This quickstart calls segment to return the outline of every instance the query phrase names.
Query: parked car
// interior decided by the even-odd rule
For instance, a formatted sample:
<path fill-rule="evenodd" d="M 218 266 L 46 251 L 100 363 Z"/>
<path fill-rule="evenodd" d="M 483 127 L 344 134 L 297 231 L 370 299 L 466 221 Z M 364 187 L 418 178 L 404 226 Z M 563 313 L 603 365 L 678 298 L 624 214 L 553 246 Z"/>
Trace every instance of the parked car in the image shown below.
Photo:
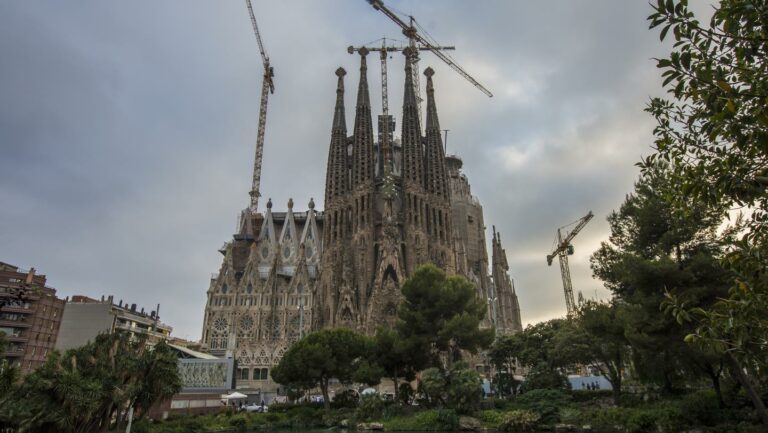
<path fill-rule="evenodd" d="M 258 403 L 251 403 L 244 406 L 243 406 L 242 410 L 248 412 L 265 413 L 269 410 L 267 405 L 262 405 Z"/>

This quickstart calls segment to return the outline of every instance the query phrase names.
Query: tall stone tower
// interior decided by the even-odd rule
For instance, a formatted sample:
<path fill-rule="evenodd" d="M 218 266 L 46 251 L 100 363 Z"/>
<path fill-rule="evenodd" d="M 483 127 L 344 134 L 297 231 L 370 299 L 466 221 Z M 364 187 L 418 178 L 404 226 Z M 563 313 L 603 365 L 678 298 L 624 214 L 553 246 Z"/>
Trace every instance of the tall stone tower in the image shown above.
<path fill-rule="evenodd" d="M 508 273 L 509 267 L 507 261 L 506 253 L 501 244 L 501 235 L 495 231 L 495 225 L 493 228 L 492 251 L 492 275 L 493 281 L 492 292 L 492 297 L 496 299 L 497 310 L 492 311 L 494 323 L 498 334 L 503 335 L 522 331 L 522 325 L 520 315 L 520 309 L 513 282 L 509 278 Z"/>
<path fill-rule="evenodd" d="M 406 277 L 419 265 L 432 262 L 450 273 L 456 272 L 449 184 L 432 80 L 433 69 L 427 68 L 427 110 L 425 135 L 422 135 L 417 103 L 411 76 L 411 50 L 404 50 L 406 57 L 400 160 L 396 160 L 395 145 L 385 136 L 380 134 L 381 142 L 375 147 L 367 77 L 366 50 L 360 49 L 361 63 L 353 134 L 348 138 L 344 116 L 344 69 L 337 69 L 338 83 L 326 178 L 324 246 L 316 308 L 319 313 L 315 315 L 316 327 L 347 327 L 370 333 L 383 324 L 394 322 L 400 298 L 400 287 Z M 374 161 L 380 161 L 381 170 L 376 170 Z"/>

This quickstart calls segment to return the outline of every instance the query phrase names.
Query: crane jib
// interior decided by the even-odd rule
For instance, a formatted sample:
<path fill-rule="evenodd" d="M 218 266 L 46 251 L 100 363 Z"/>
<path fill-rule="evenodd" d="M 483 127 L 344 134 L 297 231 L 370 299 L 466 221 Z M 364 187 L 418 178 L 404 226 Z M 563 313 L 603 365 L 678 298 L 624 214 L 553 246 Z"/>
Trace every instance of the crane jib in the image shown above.
<path fill-rule="evenodd" d="M 381 0 L 368 0 L 374 9 L 380 11 L 402 28 L 404 34 L 409 38 L 411 47 L 417 42 L 425 46 L 444 62 L 490 98 L 493 94 L 465 71 L 455 62 L 440 52 L 438 48 L 423 37 L 417 32 L 414 26 L 406 23 L 393 12 L 386 7 Z M 415 22 L 414 18 L 410 17 L 411 23 Z"/>

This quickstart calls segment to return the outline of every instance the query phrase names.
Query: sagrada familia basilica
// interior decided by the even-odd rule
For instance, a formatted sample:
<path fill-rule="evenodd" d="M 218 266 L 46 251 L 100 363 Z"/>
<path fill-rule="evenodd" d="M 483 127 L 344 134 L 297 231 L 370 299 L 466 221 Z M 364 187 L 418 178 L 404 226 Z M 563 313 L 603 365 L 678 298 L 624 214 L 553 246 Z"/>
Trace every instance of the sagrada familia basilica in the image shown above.
<path fill-rule="evenodd" d="M 269 369 L 277 363 L 290 345 L 308 333 L 321 328 L 347 327 L 368 334 L 394 323 L 404 281 L 418 266 L 431 262 L 451 274 L 462 275 L 475 285 L 478 297 L 489 303 L 485 326 L 495 327 L 497 334 L 514 333 L 522 329 L 518 302 L 499 233 L 493 228 L 491 262 L 489 266 L 483 209 L 477 198 L 473 196 L 459 156 L 445 156 L 435 99 L 432 68 L 426 68 L 426 117 L 423 131 L 412 77 L 411 62 L 406 58 L 404 96 L 400 137 L 394 136 L 395 122 L 391 115 L 379 115 L 377 137 L 374 133 L 367 78 L 366 49 L 362 49 L 354 122 L 350 137 L 345 120 L 345 71 L 340 67 L 336 72 L 338 79 L 327 165 L 324 210 L 319 212 L 311 199 L 307 211 L 297 211 L 290 199 L 285 212 L 276 212 L 270 199 L 265 213 L 253 213 L 246 209 L 241 215 L 238 232 L 220 251 L 224 257 L 219 273 L 213 276 L 207 293 L 202 340 L 212 355 L 236 357 L 238 387 L 273 395 L 278 389 L 269 376 Z M 415 55 L 407 48 L 404 55 Z"/>

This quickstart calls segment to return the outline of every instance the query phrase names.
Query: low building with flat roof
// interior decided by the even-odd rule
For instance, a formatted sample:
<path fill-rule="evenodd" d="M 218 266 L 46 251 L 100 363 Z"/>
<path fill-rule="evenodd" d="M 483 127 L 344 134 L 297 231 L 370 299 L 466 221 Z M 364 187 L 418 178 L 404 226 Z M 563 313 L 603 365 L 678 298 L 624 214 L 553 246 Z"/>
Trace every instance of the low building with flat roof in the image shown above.
<path fill-rule="evenodd" d="M 56 344 L 56 350 L 65 350 L 82 346 L 94 340 L 96 336 L 102 333 L 127 332 L 133 335 L 146 335 L 150 344 L 168 340 L 172 331 L 172 327 L 160 321 L 157 310 L 147 312 L 142 308 L 138 310 L 136 304 L 123 304 L 122 300 L 115 304 L 112 296 L 103 297 L 99 300 L 80 295 L 67 299 Z"/>

